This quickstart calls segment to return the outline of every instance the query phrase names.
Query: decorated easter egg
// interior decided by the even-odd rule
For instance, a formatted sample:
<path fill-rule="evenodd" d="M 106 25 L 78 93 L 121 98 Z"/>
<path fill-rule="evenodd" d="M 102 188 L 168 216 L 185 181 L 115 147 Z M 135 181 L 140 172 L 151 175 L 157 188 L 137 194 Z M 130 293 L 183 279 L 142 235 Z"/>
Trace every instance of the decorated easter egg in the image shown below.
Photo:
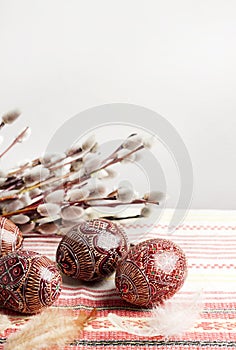
<path fill-rule="evenodd" d="M 117 265 L 118 260 L 128 251 L 128 243 L 123 229 L 111 221 L 103 219 L 96 219 L 84 222 L 72 228 L 61 241 L 58 247 L 56 255 L 56 259 L 59 267 L 63 273 L 78 280 L 91 281 L 99 280 L 113 273 Z"/>
<path fill-rule="evenodd" d="M 131 248 L 127 255 L 120 260 L 117 267 L 115 279 L 116 287 L 120 294 L 121 298 L 130 303 L 141 306 L 146 307 L 162 304 L 163 301 L 171 297 L 180 289 L 183 284 L 187 274 L 187 262 L 186 257 L 182 249 L 170 240 L 162 239 L 152 239 L 140 243 Z"/>
<path fill-rule="evenodd" d="M 13 252 L 17 250 L 21 247 L 23 240 L 22 234 L 18 227 L 11 221 L 8 219 L 4 217 L 0 217 L 0 257 L 6 255 L 11 252 Z"/>
<path fill-rule="evenodd" d="M 56 301 L 60 294 L 61 276 L 56 264 L 46 257 L 31 251 L 20 251 L 11 253 L 6 256 L 0 258 L 0 305 L 5 308 L 24 313 L 34 314 L 51 305 Z"/>

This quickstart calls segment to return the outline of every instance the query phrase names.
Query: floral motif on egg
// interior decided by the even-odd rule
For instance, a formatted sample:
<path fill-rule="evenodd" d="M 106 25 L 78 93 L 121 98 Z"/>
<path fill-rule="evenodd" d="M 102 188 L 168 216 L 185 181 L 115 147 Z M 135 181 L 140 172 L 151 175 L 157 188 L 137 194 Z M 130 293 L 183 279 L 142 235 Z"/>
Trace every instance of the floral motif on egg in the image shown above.
<path fill-rule="evenodd" d="M 117 288 L 122 298 L 123 299 L 133 304 L 143 306 L 149 306 L 161 304 L 167 299 L 173 296 L 182 286 L 187 274 L 187 262 L 186 257 L 182 249 L 173 242 L 165 239 L 152 239 L 138 244 L 132 248 L 129 252 L 118 264 L 115 279 Z"/>

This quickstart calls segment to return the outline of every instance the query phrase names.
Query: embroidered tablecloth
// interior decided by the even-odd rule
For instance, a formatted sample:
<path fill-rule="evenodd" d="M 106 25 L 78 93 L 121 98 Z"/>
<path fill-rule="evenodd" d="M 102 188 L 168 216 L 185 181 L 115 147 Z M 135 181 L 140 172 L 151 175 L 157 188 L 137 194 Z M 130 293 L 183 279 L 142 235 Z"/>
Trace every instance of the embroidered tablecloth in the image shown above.
<path fill-rule="evenodd" d="M 178 292 L 176 297 L 181 301 L 186 299 L 193 293 L 202 291 L 203 295 L 204 308 L 194 327 L 183 335 L 171 337 L 167 339 L 160 337 L 142 337 L 122 332 L 111 324 L 107 316 L 111 312 L 124 317 L 131 318 L 138 323 L 148 316 L 149 311 L 130 306 L 120 299 L 114 284 L 114 276 L 101 283 L 91 284 L 82 284 L 78 282 L 64 279 L 61 296 L 53 307 L 74 310 L 75 313 L 84 310 L 97 309 L 97 317 L 87 326 L 78 339 L 74 339 L 72 343 L 64 348 L 81 350 L 90 349 L 113 349 L 117 350 L 132 349 L 236 349 L 236 211 L 210 211 L 190 210 L 184 222 L 180 225 L 174 233 L 168 236 L 166 229 L 172 212 L 167 210 L 161 220 L 151 230 L 147 224 L 137 222 L 123 224 L 131 241 L 136 241 L 157 237 L 171 239 L 183 248 L 188 258 L 188 277 L 182 289 Z M 53 237 L 30 235 L 24 239 L 24 249 L 33 250 L 48 256 L 55 260 L 55 252 L 61 237 Z M 0 349 L 4 349 L 4 344 L 9 334 L 15 331 L 30 318 L 9 312 L 12 323 L 12 329 L 8 329 L 0 335 Z"/>

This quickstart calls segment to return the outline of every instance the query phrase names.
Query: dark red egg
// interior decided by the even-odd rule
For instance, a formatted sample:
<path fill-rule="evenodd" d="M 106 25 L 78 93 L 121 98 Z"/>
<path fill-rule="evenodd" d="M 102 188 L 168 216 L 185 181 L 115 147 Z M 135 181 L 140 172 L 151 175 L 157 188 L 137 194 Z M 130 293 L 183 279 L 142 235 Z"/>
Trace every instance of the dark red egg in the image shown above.
<path fill-rule="evenodd" d="M 58 247 L 56 255 L 56 260 L 61 271 L 66 275 L 79 280 L 88 281 L 93 281 L 100 280 L 112 274 L 115 270 L 119 259 L 128 252 L 128 245 L 125 233 L 122 228 L 111 221 L 103 219 L 94 219 L 80 224 L 72 228 L 61 241 Z"/>
<path fill-rule="evenodd" d="M 5 308 L 24 313 L 34 314 L 51 305 L 56 301 L 59 296 L 61 288 L 61 276 L 56 264 L 46 257 L 31 251 L 17 251 L 0 258 L 0 305 Z"/>
<path fill-rule="evenodd" d="M 162 304 L 164 300 L 168 299 L 174 295 L 182 286 L 185 280 L 187 273 L 187 262 L 186 257 L 182 249 L 170 240 L 162 239 L 153 239 L 139 243 L 130 249 L 127 255 L 120 260 L 117 267 L 115 279 L 116 286 L 122 299 L 132 304 L 144 307 L 153 307 L 151 306 Z"/>
<path fill-rule="evenodd" d="M 17 250 L 21 247 L 23 241 L 23 237 L 21 232 L 17 226 L 11 221 L 8 219 L 4 217 L 0 217 L 0 257 L 1 257 Z"/>

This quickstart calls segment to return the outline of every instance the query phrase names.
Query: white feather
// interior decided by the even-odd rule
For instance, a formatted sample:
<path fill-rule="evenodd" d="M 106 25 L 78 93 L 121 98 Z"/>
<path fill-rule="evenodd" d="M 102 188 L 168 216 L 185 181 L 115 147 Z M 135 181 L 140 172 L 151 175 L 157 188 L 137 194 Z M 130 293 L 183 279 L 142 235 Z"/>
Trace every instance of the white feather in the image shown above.
<path fill-rule="evenodd" d="M 109 313 L 108 317 L 109 321 L 120 330 L 129 333 L 141 336 L 149 336 L 151 337 L 160 335 L 165 337 L 169 337 L 175 335 L 179 335 L 187 331 L 192 328 L 198 319 L 202 308 L 201 294 L 199 293 L 194 296 L 192 300 L 187 302 L 186 301 L 180 302 L 173 300 L 167 301 L 163 306 L 154 308 L 152 311 L 152 316 L 148 318 L 139 319 L 139 325 L 136 326 L 137 318 L 129 318 L 121 317 L 117 315 Z"/>

